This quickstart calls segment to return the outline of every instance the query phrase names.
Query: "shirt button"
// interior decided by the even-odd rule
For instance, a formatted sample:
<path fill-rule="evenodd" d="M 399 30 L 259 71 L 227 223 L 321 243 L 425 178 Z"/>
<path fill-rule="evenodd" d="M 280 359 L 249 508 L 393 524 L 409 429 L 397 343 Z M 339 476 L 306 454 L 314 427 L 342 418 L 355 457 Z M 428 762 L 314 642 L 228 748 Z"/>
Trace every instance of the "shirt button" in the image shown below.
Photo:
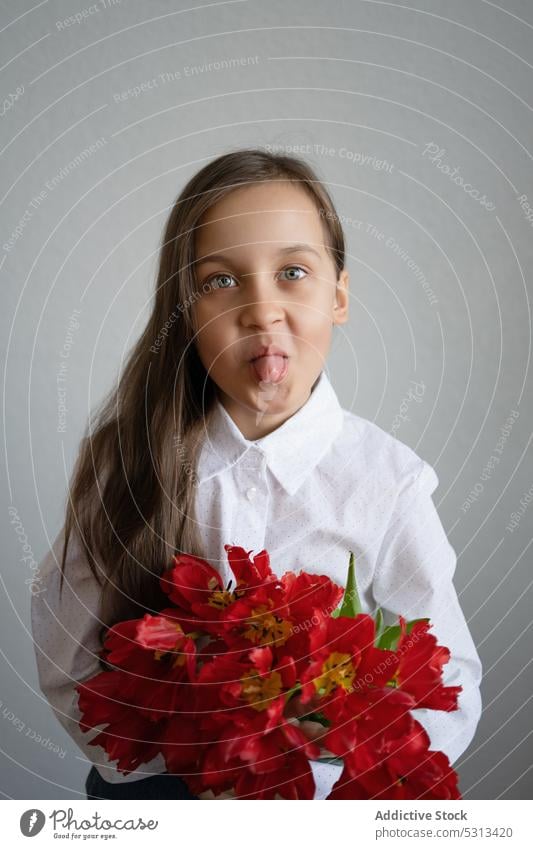
<path fill-rule="evenodd" d="M 255 498 L 257 493 L 257 488 L 255 487 L 251 487 L 246 491 L 246 495 L 248 499 L 248 500 L 252 502 Z"/>

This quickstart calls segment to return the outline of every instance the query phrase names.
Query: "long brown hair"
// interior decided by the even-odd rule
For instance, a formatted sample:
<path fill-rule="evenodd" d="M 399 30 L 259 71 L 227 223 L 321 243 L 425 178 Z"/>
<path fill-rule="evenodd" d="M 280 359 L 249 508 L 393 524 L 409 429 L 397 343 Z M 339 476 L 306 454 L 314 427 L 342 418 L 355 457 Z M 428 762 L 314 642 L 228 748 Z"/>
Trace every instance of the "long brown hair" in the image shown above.
<path fill-rule="evenodd" d="M 176 552 L 185 552 L 204 557 L 195 514 L 195 469 L 204 429 L 216 400 L 216 387 L 197 356 L 190 305 L 198 295 L 194 271 L 194 237 L 201 218 L 208 209 L 239 186 L 269 180 L 298 181 L 315 202 L 324 225 L 325 242 L 339 274 L 345 263 L 344 235 L 330 195 L 309 164 L 299 158 L 254 148 L 230 151 L 209 162 L 189 180 L 174 203 L 163 232 L 153 310 L 143 334 L 131 350 L 118 384 L 104 399 L 88 424 L 71 478 L 65 521 L 61 573 L 62 591 L 69 537 L 74 528 L 95 578 L 102 587 L 101 619 L 109 626 L 118 621 L 161 610 L 166 601 L 157 580 Z"/>

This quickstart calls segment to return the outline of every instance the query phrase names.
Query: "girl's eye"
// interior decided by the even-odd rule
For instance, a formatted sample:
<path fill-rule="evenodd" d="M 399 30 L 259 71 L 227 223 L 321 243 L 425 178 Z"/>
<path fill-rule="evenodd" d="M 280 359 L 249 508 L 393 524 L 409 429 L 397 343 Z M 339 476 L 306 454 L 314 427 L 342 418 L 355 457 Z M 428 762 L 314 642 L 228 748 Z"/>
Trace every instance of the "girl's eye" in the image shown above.
<path fill-rule="evenodd" d="M 299 271 L 304 274 L 308 273 L 302 267 L 296 266 L 290 266 L 283 270 L 281 273 L 286 273 L 295 271 Z M 292 276 L 287 279 L 292 280 L 299 280 L 303 278 L 301 277 L 296 277 Z"/>
<path fill-rule="evenodd" d="M 214 275 L 207 281 L 213 289 L 220 289 L 231 288 L 231 281 L 236 279 L 230 274 L 224 273 L 220 273 Z M 302 272 L 302 276 L 307 273 L 304 268 L 297 266 L 289 266 L 282 271 L 281 274 L 289 274 L 288 280 L 297 281 L 303 278 L 301 276 L 293 276 L 292 272 Z M 218 279 L 219 283 L 216 282 Z"/>
<path fill-rule="evenodd" d="M 215 289 L 222 288 L 229 288 L 230 286 L 229 281 L 233 279 L 232 275 L 222 273 L 215 275 L 208 281 Z M 222 281 L 221 285 L 217 285 L 215 282 L 218 278 Z"/>

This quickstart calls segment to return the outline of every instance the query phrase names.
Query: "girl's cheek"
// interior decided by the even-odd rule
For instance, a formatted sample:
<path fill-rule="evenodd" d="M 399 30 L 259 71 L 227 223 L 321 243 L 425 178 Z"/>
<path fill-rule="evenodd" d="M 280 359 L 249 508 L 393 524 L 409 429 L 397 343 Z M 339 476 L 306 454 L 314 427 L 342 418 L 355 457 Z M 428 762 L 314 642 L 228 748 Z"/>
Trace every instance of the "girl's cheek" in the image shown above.
<path fill-rule="evenodd" d="M 198 332 L 211 320 L 211 313 L 206 302 L 200 300 L 193 306 L 192 318 L 195 329 Z"/>

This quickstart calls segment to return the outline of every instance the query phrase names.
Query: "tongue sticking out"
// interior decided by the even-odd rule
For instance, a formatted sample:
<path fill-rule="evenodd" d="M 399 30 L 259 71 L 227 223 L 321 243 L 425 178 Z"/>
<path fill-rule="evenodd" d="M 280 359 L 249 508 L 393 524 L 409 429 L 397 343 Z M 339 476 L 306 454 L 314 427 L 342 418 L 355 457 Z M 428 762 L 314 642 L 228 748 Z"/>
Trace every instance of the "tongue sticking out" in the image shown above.
<path fill-rule="evenodd" d="M 269 355 L 258 358 L 251 362 L 252 369 L 259 380 L 264 382 L 275 383 L 279 383 L 286 375 L 288 359 L 280 355 Z"/>

